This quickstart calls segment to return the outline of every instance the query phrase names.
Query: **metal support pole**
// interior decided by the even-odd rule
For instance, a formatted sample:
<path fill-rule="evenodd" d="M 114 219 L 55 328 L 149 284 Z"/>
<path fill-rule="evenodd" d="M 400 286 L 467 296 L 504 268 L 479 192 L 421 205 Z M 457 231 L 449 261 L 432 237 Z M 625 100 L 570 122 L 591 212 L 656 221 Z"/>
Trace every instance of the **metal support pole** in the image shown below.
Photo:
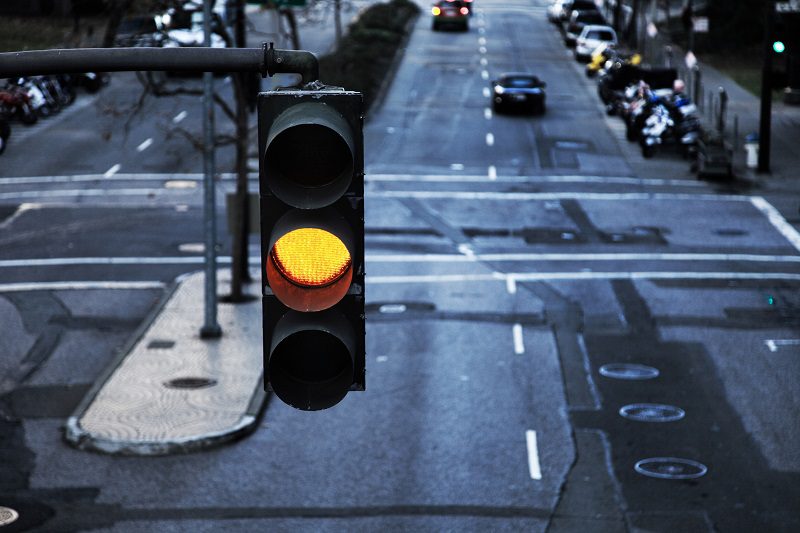
<path fill-rule="evenodd" d="M 216 253 L 216 213 L 214 171 L 214 109 L 213 74 L 206 71 L 203 75 L 204 93 L 203 98 L 204 168 L 204 222 L 205 244 L 205 295 L 204 324 L 200 331 L 201 338 L 219 338 L 222 334 L 222 330 L 217 321 L 217 276 Z M 204 45 L 210 48 L 211 44 L 211 5 L 210 0 L 205 0 L 203 13 Z"/>
<path fill-rule="evenodd" d="M 771 43 L 774 31 L 774 18 L 775 6 L 773 0 L 767 0 L 766 5 L 766 13 L 765 32 L 763 50 L 763 64 L 761 86 L 761 95 L 758 163 L 757 169 L 759 173 L 770 173 L 771 118 L 772 94 L 771 80 L 772 76 L 772 56 Z"/>

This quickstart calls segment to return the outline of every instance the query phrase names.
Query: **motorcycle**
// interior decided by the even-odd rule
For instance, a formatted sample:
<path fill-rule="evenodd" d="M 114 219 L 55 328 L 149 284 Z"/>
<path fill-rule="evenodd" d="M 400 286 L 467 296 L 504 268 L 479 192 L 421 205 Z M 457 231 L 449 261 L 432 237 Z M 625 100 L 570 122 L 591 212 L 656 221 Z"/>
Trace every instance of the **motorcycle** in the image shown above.
<path fill-rule="evenodd" d="M 671 116 L 669 111 L 663 103 L 658 103 L 653 108 L 651 113 L 644 121 L 644 125 L 639 136 L 639 140 L 643 157 L 648 158 L 652 157 L 657 146 L 665 142 L 665 140 L 673 134 L 673 130 L 675 123 Z"/>
<path fill-rule="evenodd" d="M 0 118 L 0 155 L 5 151 L 7 145 L 7 141 L 10 136 L 11 132 L 11 128 L 8 122 Z"/>
<path fill-rule="evenodd" d="M 0 91 L 0 118 L 6 119 L 15 118 L 19 119 L 23 124 L 30 125 L 36 123 L 38 119 L 38 115 L 27 91 L 20 86 L 13 84 L 9 84 Z"/>

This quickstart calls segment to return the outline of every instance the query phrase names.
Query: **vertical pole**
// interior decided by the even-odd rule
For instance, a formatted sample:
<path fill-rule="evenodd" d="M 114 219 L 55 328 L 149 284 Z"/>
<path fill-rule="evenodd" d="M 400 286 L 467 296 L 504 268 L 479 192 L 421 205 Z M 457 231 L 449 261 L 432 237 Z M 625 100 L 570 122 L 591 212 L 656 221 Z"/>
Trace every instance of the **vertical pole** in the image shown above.
<path fill-rule="evenodd" d="M 206 71 L 203 75 L 204 94 L 203 99 L 204 169 L 204 221 L 205 243 L 205 295 L 204 324 L 200 331 L 201 338 L 217 338 L 221 336 L 222 332 L 217 320 L 216 218 L 215 186 L 214 179 L 214 127 L 213 74 Z M 211 0 L 204 0 L 203 20 L 204 36 L 204 46 L 211 47 Z"/>
<path fill-rule="evenodd" d="M 771 43 L 774 31 L 774 18 L 775 6 L 773 0 L 767 0 L 766 5 L 766 18 L 763 51 L 764 55 L 763 60 L 761 91 L 758 164 L 757 169 L 759 173 L 770 173 L 771 118 L 772 92 L 771 82 L 772 74 L 772 54 Z"/>
<path fill-rule="evenodd" d="M 335 44 L 338 49 L 340 43 L 342 35 L 341 12 L 341 0 L 334 0 L 334 12 L 335 34 Z"/>

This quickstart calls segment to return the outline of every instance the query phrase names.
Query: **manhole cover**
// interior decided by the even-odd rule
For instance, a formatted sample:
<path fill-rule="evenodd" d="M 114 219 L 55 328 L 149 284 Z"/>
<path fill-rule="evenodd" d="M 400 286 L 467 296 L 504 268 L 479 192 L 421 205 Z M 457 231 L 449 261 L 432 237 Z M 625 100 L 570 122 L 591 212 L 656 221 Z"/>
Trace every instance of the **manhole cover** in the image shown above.
<path fill-rule="evenodd" d="M 699 462 L 687 459 L 668 457 L 659 457 L 640 460 L 634 466 L 635 471 L 645 476 L 663 479 L 693 479 L 701 477 L 707 473 L 707 467 Z"/>
<path fill-rule="evenodd" d="M 660 373 L 658 369 L 649 366 L 637 364 L 614 363 L 601 366 L 599 370 L 600 374 L 606 377 L 614 379 L 631 380 L 642 380 L 653 379 L 659 376 Z"/>
<path fill-rule="evenodd" d="M 632 420 L 646 422 L 670 422 L 680 420 L 685 417 L 685 412 L 680 408 L 668 405 L 658 404 L 641 403 L 627 405 L 620 408 L 619 413 L 622 417 Z"/>
<path fill-rule="evenodd" d="M 11 508 L 0 506 L 0 527 L 10 524 L 18 519 L 19 515 L 17 511 Z"/>
<path fill-rule="evenodd" d="M 169 349 L 174 347 L 176 341 L 168 340 L 164 340 L 154 339 L 147 344 L 147 349 Z"/>
<path fill-rule="evenodd" d="M 216 379 L 197 377 L 186 377 L 182 378 L 175 378 L 164 383 L 164 386 L 168 388 L 179 389 L 198 389 L 207 388 L 216 385 L 217 383 Z"/>

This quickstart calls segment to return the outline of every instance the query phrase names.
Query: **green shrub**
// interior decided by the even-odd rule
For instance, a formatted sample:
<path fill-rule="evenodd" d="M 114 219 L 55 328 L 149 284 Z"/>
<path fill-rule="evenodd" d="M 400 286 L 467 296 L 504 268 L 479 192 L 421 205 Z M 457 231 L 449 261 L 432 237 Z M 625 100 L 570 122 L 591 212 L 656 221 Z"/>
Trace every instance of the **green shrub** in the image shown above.
<path fill-rule="evenodd" d="M 342 39 L 336 51 L 320 58 L 320 78 L 324 83 L 363 92 L 367 108 L 372 104 L 383 81 L 387 75 L 397 51 L 398 46 L 402 43 L 408 22 L 419 13 L 419 8 L 408 0 L 392 0 L 386 3 L 375 4 L 366 9 L 348 29 L 347 33 Z"/>

